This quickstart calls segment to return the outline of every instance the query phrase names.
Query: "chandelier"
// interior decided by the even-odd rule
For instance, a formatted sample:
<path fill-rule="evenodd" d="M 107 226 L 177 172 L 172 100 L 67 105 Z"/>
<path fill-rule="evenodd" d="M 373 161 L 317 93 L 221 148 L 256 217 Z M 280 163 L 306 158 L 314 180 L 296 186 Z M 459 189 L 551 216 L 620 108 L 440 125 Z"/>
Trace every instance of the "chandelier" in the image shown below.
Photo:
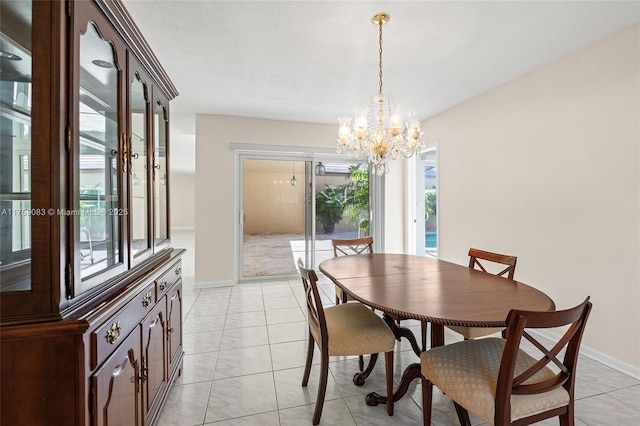
<path fill-rule="evenodd" d="M 424 134 L 415 111 L 402 111 L 398 105 L 394 104 L 391 95 L 384 95 L 382 89 L 382 26 L 389 21 L 390 17 L 387 13 L 378 13 L 372 17 L 371 22 L 379 26 L 379 92 L 371 96 L 369 103 L 369 108 L 358 108 L 354 110 L 355 114 L 352 127 L 351 122 L 351 117 L 339 117 L 338 145 L 337 152 L 360 159 L 367 158 L 373 167 L 373 172 L 378 175 L 383 175 L 389 171 L 388 162 L 396 159 L 399 153 L 406 158 L 413 156 L 420 148 L 424 147 Z"/>

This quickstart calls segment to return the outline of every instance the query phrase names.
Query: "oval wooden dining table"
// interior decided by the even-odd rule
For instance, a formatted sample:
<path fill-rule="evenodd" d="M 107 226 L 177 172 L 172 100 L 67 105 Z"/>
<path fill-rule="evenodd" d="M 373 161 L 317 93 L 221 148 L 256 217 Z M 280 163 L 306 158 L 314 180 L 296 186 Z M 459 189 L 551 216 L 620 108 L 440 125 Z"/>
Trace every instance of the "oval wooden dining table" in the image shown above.
<path fill-rule="evenodd" d="M 429 322 L 431 333 L 430 346 L 444 345 L 444 325 L 479 327 L 504 327 L 507 315 L 511 309 L 538 311 L 555 310 L 555 304 L 546 294 L 528 285 L 439 259 L 413 255 L 377 253 L 336 257 L 321 262 L 319 268 L 329 279 L 355 300 L 383 312 L 385 320 L 398 339 L 404 337 L 410 341 L 416 353 L 420 352 L 412 332 L 396 323 L 393 318 L 412 319 Z M 413 363 L 406 368 L 399 386 L 394 395 L 394 401 L 400 399 L 406 392 L 411 381 L 420 377 L 420 363 Z M 366 398 L 367 405 L 386 403 L 386 397 L 371 392 Z"/>

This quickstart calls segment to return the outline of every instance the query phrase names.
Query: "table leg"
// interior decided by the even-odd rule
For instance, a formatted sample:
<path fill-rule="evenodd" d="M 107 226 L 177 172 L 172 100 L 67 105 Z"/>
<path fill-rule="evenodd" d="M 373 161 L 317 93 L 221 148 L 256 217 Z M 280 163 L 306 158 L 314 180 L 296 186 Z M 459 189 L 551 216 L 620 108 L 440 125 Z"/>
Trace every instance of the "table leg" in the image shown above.
<path fill-rule="evenodd" d="M 444 325 L 431 323 L 430 325 L 431 337 L 431 348 L 444 345 Z"/>
<path fill-rule="evenodd" d="M 405 395 L 411 382 L 416 379 L 421 377 L 421 363 L 415 363 L 409 365 L 404 372 L 398 387 L 394 393 L 393 399 L 394 403 Z M 444 326 L 441 324 L 437 324 L 431 323 L 431 347 L 440 346 L 444 344 Z M 387 398 L 374 392 L 367 395 L 365 399 L 367 405 L 372 406 L 376 406 L 379 404 L 386 404 Z"/>
<path fill-rule="evenodd" d="M 414 352 L 418 356 L 420 356 L 421 350 L 413 333 L 408 328 L 398 325 L 394 319 L 387 315 L 383 313 L 383 318 L 393 333 L 398 341 L 402 337 L 406 338 L 409 342 Z"/>

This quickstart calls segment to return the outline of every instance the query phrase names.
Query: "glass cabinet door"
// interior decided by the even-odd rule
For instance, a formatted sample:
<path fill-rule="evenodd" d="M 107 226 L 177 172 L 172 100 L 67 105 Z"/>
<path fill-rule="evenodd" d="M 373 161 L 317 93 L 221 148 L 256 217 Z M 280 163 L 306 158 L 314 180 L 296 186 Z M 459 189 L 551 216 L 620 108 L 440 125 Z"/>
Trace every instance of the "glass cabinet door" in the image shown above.
<path fill-rule="evenodd" d="M 74 209 L 72 213 L 75 233 L 74 250 L 75 264 L 80 271 L 80 285 L 76 287 L 75 294 L 87 290 L 100 282 L 90 279 L 109 270 L 113 273 L 123 265 L 121 255 L 121 240 L 122 218 L 129 213 L 122 207 L 120 194 L 122 177 L 120 166 L 121 143 L 120 84 L 121 72 L 118 66 L 113 41 L 104 39 L 95 23 L 89 20 L 79 38 L 79 91 L 77 108 L 78 114 L 78 136 L 79 144 L 77 160 L 77 185 L 74 189 Z"/>
<path fill-rule="evenodd" d="M 32 82 L 31 38 L 32 30 L 32 1 L 7 1 L 3 0 L 0 6 L 0 175 L 0 292 L 26 291 L 31 290 L 31 246 L 32 216 L 47 214 L 45 209 L 32 209 L 31 188 L 32 152 L 31 137 Z"/>
<path fill-rule="evenodd" d="M 154 242 L 156 247 L 163 245 L 164 242 L 168 242 L 169 235 L 168 230 L 168 216 L 167 193 L 168 174 L 167 165 L 167 128 L 168 124 L 166 108 L 161 102 L 157 101 L 154 108 L 154 142 L 153 146 L 154 152 L 153 171 L 152 175 L 153 179 L 154 193 Z"/>
<path fill-rule="evenodd" d="M 130 183 L 129 187 L 130 197 L 129 211 L 131 228 L 131 251 L 134 261 L 143 257 L 151 252 L 150 219 L 148 165 L 147 139 L 148 119 L 148 109 L 149 101 L 147 84 L 141 80 L 140 72 L 135 72 L 130 85 L 130 157 L 131 169 L 129 173 Z"/>

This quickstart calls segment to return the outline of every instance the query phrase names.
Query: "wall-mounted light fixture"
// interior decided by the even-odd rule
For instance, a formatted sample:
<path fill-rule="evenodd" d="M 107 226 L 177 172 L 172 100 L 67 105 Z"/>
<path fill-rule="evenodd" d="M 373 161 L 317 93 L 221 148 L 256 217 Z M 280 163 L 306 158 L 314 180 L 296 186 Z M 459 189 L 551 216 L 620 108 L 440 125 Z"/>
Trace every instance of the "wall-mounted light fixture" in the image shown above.
<path fill-rule="evenodd" d="M 293 172 L 292 177 L 290 181 L 290 183 L 292 186 L 296 186 L 297 184 L 297 180 L 295 176 L 295 162 L 292 162 L 292 170 Z"/>

